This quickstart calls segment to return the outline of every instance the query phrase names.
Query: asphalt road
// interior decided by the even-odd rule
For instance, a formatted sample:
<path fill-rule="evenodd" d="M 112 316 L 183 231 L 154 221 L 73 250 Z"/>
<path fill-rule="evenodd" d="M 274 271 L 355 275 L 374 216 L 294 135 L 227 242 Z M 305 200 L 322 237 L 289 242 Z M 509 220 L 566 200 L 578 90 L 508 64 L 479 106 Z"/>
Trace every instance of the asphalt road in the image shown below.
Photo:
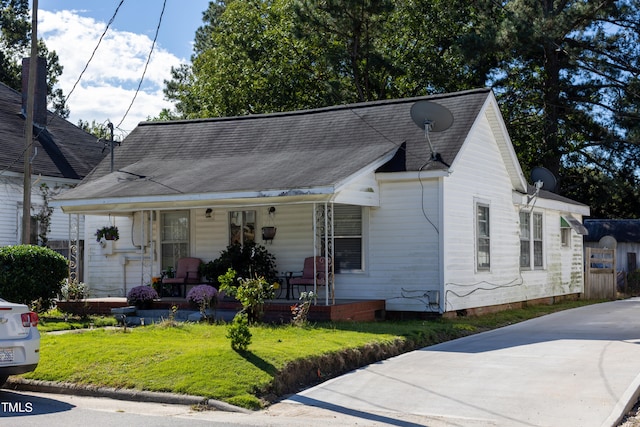
<path fill-rule="evenodd" d="M 28 426 L 66 427 L 73 426 L 108 427 L 116 426 L 159 427 L 239 426 L 243 427 L 266 426 L 292 426 L 325 427 L 329 424 L 341 426 L 381 426 L 389 424 L 363 421 L 357 417 L 352 417 L 310 407 L 302 408 L 297 405 L 280 405 L 278 409 L 247 413 L 239 413 L 211 410 L 202 410 L 186 405 L 126 401 L 100 397 L 101 398 L 46 393 L 0 390 L 0 425 L 21 427 Z M 402 425 L 427 425 L 421 424 L 407 423 Z"/>
<path fill-rule="evenodd" d="M 616 426 L 638 399 L 640 380 L 640 299 L 629 299 L 568 310 L 484 333 L 429 347 L 374 364 L 313 387 L 259 412 L 243 413 L 210 410 L 199 411 L 188 405 L 137 402 L 102 398 L 5 390 L 0 391 L 0 425 L 25 426 L 50 426 L 89 425 L 93 427 L 130 425 L 141 426 L 324 426 L 328 424 L 344 426 L 407 426 L 454 427 L 520 426 L 563 427 Z"/>

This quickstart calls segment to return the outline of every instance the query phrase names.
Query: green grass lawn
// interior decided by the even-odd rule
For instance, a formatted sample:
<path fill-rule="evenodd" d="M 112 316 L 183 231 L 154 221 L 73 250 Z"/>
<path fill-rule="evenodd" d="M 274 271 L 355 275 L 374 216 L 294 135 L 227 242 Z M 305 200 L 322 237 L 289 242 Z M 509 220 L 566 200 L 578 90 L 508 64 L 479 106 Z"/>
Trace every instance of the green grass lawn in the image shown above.
<path fill-rule="evenodd" d="M 339 373 L 341 367 L 348 369 L 371 362 L 366 356 L 380 359 L 419 346 L 425 346 L 589 303 L 584 301 L 564 303 L 552 306 L 537 306 L 478 317 L 466 317 L 425 321 L 320 323 L 305 327 L 283 326 L 251 326 L 252 342 L 246 354 L 233 351 L 226 336 L 227 325 L 185 323 L 174 326 L 156 325 L 134 328 L 99 328 L 104 324 L 110 324 L 110 318 L 74 319 L 66 320 L 43 316 L 40 365 L 33 373 L 23 374 L 23 378 L 100 386 L 181 393 L 217 399 L 248 408 L 258 408 L 265 402 L 261 399 L 270 392 L 273 397 L 284 390 L 277 385 L 283 378 L 299 376 L 298 380 L 289 378 L 289 383 L 307 383 Z M 96 329 L 75 333 L 53 333 L 64 324 L 86 327 L 87 323 L 93 323 Z"/>

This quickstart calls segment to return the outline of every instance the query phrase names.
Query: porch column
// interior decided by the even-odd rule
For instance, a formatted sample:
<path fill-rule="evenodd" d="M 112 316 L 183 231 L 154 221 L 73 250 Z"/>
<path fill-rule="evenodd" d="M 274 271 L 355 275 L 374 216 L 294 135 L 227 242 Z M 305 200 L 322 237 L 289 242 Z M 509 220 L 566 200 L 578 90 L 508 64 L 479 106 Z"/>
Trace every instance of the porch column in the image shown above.
<path fill-rule="evenodd" d="M 78 253 L 80 226 L 80 214 L 68 214 L 69 222 L 69 237 L 68 250 L 69 272 L 68 280 L 70 284 L 73 283 L 79 282 L 79 258 Z"/>
<path fill-rule="evenodd" d="M 328 261 L 324 264 L 324 274 L 326 285 L 325 304 L 329 306 L 329 292 L 331 295 L 331 304 L 335 304 L 334 258 L 334 239 L 333 216 L 333 204 L 326 202 L 323 204 L 314 204 L 314 257 L 319 254 Z M 315 277 L 317 277 L 316 266 L 314 262 L 314 291 L 317 296 L 317 284 L 315 281 Z"/>
<path fill-rule="evenodd" d="M 141 224 L 139 234 L 140 247 L 141 275 L 141 285 L 147 283 L 152 283 L 154 263 L 154 249 L 155 251 L 153 235 L 153 210 L 146 211 L 140 211 Z M 148 265 L 145 265 L 147 261 L 146 250 L 149 247 Z M 148 220 L 148 229 L 145 230 L 146 217 Z M 148 233 L 148 238 L 149 242 L 147 247 L 147 240 L 144 233 Z"/>

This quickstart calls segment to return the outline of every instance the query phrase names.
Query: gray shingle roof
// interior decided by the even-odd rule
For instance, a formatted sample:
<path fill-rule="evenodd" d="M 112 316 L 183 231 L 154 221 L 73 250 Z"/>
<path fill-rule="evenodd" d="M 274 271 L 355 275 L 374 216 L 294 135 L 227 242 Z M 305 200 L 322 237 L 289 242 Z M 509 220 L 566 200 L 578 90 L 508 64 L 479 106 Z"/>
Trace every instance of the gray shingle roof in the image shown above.
<path fill-rule="evenodd" d="M 538 193 L 538 197 L 542 198 L 562 202 L 582 206 L 587 206 L 587 205 L 569 198 L 563 196 L 553 192 L 541 189 Z M 533 196 L 536 192 L 536 188 L 532 185 L 528 183 L 528 195 Z"/>
<path fill-rule="evenodd" d="M 76 179 L 82 179 L 103 159 L 102 147 L 96 143 L 96 138 L 65 120 L 49 112 L 48 117 L 48 123 L 45 129 L 34 128 L 35 146 L 38 152 L 32 163 L 33 173 L 49 177 Z M 0 151 L 0 169 L 19 173 L 23 173 L 23 163 L 25 120 L 21 112 L 21 94 L 0 82 L 0 143 L 2 147 Z"/>
<path fill-rule="evenodd" d="M 603 237 L 609 235 L 614 237 L 619 242 L 640 243 L 640 219 L 588 219 L 584 221 L 584 226 L 589 230 L 589 235 L 585 237 L 585 241 L 593 242 L 597 242 Z"/>
<path fill-rule="evenodd" d="M 397 151 L 406 142 L 406 170 L 426 170 L 447 169 L 442 163 L 428 161 L 430 153 L 423 131 L 410 118 L 410 108 L 418 100 L 424 99 L 439 103 L 449 109 L 454 117 L 453 125 L 446 131 L 431 134 L 431 141 L 446 163 L 452 163 L 485 101 L 491 92 L 489 88 L 469 91 L 407 99 L 379 101 L 295 112 L 170 122 L 146 122 L 139 124 L 115 151 L 115 172 L 110 174 L 110 161 L 107 157 L 77 188 L 65 193 L 60 199 L 83 199 L 166 195 L 302 189 L 337 185 L 351 175 Z"/>

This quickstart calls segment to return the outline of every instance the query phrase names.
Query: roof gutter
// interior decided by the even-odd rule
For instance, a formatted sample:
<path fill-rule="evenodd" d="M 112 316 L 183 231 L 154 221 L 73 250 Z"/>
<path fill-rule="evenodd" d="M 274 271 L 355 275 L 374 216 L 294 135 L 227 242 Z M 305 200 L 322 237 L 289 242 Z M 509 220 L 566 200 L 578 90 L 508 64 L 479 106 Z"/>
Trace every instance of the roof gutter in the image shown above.
<path fill-rule="evenodd" d="M 58 199 L 53 201 L 49 204 L 54 207 L 60 207 L 66 214 L 77 213 L 96 214 L 120 212 L 129 212 L 134 210 L 163 209 L 214 207 L 258 206 L 279 203 L 299 204 L 330 201 L 335 191 L 332 186 L 314 188 L 223 193 L 193 194 L 185 194 L 150 196 L 122 197 L 99 199 L 78 199 L 70 200 Z"/>

